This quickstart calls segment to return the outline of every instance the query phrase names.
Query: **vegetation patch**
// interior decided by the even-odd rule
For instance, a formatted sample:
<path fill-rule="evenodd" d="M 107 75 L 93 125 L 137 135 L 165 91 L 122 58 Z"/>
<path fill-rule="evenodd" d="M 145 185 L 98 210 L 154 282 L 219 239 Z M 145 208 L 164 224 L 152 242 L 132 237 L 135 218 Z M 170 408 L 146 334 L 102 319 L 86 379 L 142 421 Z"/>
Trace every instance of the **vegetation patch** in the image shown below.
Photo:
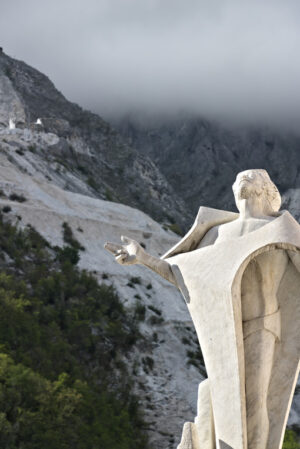
<path fill-rule="evenodd" d="M 146 308 L 144 305 L 138 302 L 137 302 L 135 306 L 135 315 L 134 313 L 135 318 L 139 321 L 143 321 L 145 320 Z"/>
<path fill-rule="evenodd" d="M 131 277 L 130 280 L 131 283 L 136 284 L 141 284 L 141 280 L 140 277 Z"/>
<path fill-rule="evenodd" d="M 12 201 L 16 201 L 21 203 L 26 201 L 26 199 L 23 195 L 15 194 L 17 193 L 12 193 L 11 195 L 10 193 L 9 199 Z"/>
<path fill-rule="evenodd" d="M 28 150 L 33 153 L 36 153 L 36 146 L 37 145 L 33 144 L 28 146 Z"/>
<path fill-rule="evenodd" d="M 300 444 L 299 439 L 297 436 L 296 432 L 290 429 L 287 429 L 285 433 L 285 435 L 283 445 L 283 449 L 300 449 Z"/>
<path fill-rule="evenodd" d="M 67 222 L 64 222 L 62 226 L 63 228 L 63 236 L 64 242 L 71 246 L 73 249 L 84 251 L 85 249 L 75 237 L 74 238 L 73 232 L 71 228 Z"/>
<path fill-rule="evenodd" d="M 87 182 L 89 186 L 95 190 L 99 189 L 98 188 L 98 186 L 95 180 L 92 176 L 89 176 Z"/>
<path fill-rule="evenodd" d="M 12 210 L 10 206 L 9 205 L 5 205 L 2 209 L 2 210 L 4 213 L 8 213 Z"/>
<path fill-rule="evenodd" d="M 170 229 L 173 232 L 181 236 L 183 236 L 183 232 L 180 226 L 176 223 L 173 223 L 167 226 L 169 230 Z"/>
<path fill-rule="evenodd" d="M 132 392 L 132 380 L 123 360 L 140 338 L 136 319 L 127 313 L 112 286 L 99 285 L 94 277 L 86 271 L 80 271 L 65 254 L 65 248 L 52 247 L 31 227 L 20 230 L 8 223 L 0 215 L 0 436 L 0 447 L 12 449 L 94 449 L 146 449 L 148 445 L 142 430 L 143 424 L 137 401 Z M 7 255 L 11 263 L 6 265 Z"/>
<path fill-rule="evenodd" d="M 188 362 L 187 363 L 196 367 L 204 377 L 207 377 L 207 375 L 201 350 L 199 349 L 201 348 L 197 348 L 195 351 L 189 350 L 188 349 L 186 353 L 188 358 Z"/>
<path fill-rule="evenodd" d="M 162 314 L 161 310 L 160 310 L 154 306 L 152 305 L 148 305 L 148 309 L 149 309 L 159 316 L 163 315 Z"/>
<path fill-rule="evenodd" d="M 152 315 L 149 319 L 149 323 L 152 325 L 158 325 L 163 323 L 164 321 L 163 317 L 159 317 L 155 315 Z"/>
<path fill-rule="evenodd" d="M 145 374 L 149 374 L 149 372 L 153 370 L 154 365 L 154 361 L 152 357 L 148 356 L 144 357 L 143 356 L 142 360 L 144 371 L 147 373 Z"/>
<path fill-rule="evenodd" d="M 112 202 L 114 201 L 114 197 L 112 193 L 109 189 L 106 189 L 105 193 L 105 197 L 107 201 L 111 201 Z"/>

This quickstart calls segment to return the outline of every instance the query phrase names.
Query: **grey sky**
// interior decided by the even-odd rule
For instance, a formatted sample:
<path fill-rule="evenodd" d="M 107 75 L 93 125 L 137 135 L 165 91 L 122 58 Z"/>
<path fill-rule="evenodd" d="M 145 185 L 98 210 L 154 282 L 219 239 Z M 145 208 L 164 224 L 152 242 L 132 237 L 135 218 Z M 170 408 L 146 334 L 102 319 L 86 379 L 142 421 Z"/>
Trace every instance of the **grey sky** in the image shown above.
<path fill-rule="evenodd" d="M 300 2 L 296 0 L 78 0 L 11 0 L 7 2 L 1 0 L 0 21 L 0 43 L 7 53 L 32 65 L 48 75 L 67 98 L 104 115 L 129 109 L 168 110 L 184 109 L 197 111 L 205 115 L 218 114 L 255 117 L 300 120 L 300 60 L 299 56 L 300 40 Z"/>

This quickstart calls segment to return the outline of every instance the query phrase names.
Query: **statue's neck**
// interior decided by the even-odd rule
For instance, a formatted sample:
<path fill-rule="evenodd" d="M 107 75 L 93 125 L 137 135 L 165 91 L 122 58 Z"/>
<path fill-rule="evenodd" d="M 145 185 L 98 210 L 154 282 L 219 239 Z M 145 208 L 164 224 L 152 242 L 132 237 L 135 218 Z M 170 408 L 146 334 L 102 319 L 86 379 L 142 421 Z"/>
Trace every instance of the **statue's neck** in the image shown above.
<path fill-rule="evenodd" d="M 239 219 L 243 220 L 245 219 L 254 218 L 258 219 L 267 217 L 266 216 L 263 206 L 262 206 L 261 202 L 256 199 L 258 198 L 248 198 L 250 199 L 245 199 L 239 200 L 238 205 L 239 213 L 240 211 Z"/>

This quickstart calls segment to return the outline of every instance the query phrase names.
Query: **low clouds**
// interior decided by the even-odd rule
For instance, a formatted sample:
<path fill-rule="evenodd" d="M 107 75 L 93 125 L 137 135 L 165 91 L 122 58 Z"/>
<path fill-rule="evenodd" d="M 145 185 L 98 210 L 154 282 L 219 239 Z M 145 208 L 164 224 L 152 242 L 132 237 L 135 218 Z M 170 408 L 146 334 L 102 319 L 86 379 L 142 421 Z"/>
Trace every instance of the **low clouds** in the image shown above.
<path fill-rule="evenodd" d="M 253 0 L 246 2 L 235 0 L 55 0 L 46 3 L 35 0 L 13 0 L 2 5 L 0 18 L 1 40 L 0 44 L 8 54 L 24 60 L 48 75 L 67 98 L 104 115 L 123 113 L 130 109 L 152 111 L 171 111 L 184 110 L 195 111 L 204 115 L 266 119 L 298 123 L 300 119 L 300 61 L 298 56 L 300 45 L 300 30 L 299 23 L 300 3 L 296 0 Z"/>

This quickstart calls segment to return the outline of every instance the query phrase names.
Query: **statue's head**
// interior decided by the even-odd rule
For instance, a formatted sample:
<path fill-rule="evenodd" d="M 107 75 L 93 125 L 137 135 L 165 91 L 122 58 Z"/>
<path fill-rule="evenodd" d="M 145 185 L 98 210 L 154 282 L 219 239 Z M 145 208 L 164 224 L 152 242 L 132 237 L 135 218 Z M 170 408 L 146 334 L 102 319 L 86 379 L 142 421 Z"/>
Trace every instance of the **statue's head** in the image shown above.
<path fill-rule="evenodd" d="M 281 203 L 281 197 L 277 188 L 270 178 L 266 170 L 262 169 L 251 169 L 239 173 L 236 178 L 236 180 L 232 187 L 234 194 L 237 207 L 240 211 L 239 204 L 244 200 L 250 199 L 259 202 L 263 210 L 265 215 L 272 215 L 280 209 Z"/>

